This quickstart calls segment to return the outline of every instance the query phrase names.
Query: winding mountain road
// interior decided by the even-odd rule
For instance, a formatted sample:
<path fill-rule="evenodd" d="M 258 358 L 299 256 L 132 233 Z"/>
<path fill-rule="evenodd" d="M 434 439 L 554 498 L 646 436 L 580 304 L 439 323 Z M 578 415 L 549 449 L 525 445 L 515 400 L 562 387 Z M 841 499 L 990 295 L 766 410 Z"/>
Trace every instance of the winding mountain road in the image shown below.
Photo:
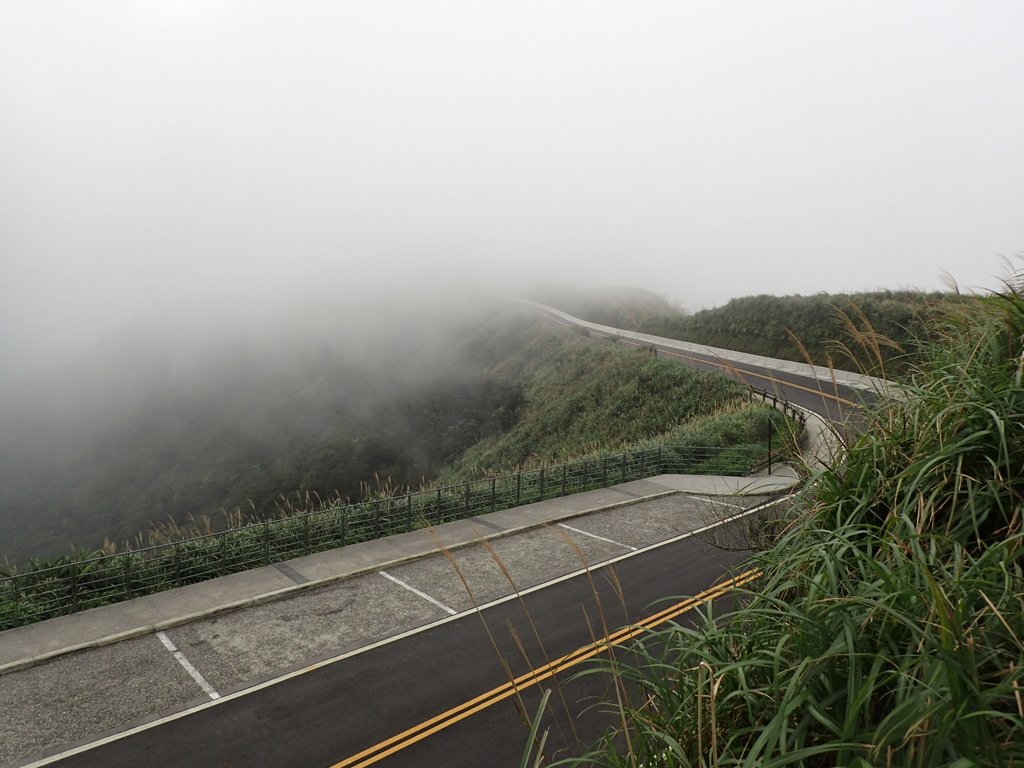
<path fill-rule="evenodd" d="M 370 647 L 295 672 L 38 764 L 69 766 L 437 766 L 518 765 L 527 743 L 528 725 L 546 688 L 553 689 L 543 724 L 549 735 L 545 753 L 556 757 L 576 752 L 614 722 L 614 716 L 591 707 L 596 697 L 608 693 L 611 677 L 600 673 L 574 679 L 575 663 L 603 652 L 592 644 L 608 635 L 612 643 L 625 640 L 642 630 L 621 629 L 687 619 L 689 609 L 716 602 L 718 611 L 727 606 L 733 577 L 742 585 L 754 574 L 738 573 L 746 554 L 740 549 L 721 546 L 722 537 L 741 529 L 745 522 L 738 513 L 735 520 L 724 519 L 712 529 L 640 549 L 592 568 Z M 861 401 L 874 395 L 856 380 L 800 370 L 795 364 L 756 360 L 588 323 L 547 307 L 535 307 L 559 322 L 656 350 L 699 368 L 728 371 L 750 385 L 811 410 L 841 427 L 848 424 Z M 696 595 L 697 600 L 665 599 L 670 595 Z"/>

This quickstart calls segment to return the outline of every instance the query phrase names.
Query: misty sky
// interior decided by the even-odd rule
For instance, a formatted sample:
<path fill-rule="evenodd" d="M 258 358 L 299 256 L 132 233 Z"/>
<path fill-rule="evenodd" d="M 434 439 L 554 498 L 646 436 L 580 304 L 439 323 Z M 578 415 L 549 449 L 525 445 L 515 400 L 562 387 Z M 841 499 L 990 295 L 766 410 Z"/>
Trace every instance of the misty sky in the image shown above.
<path fill-rule="evenodd" d="M 0 374 L 60 360 L 124 320 L 163 305 L 203 314 L 211 308 L 390 293 L 398 286 L 480 281 L 514 291 L 520 279 L 647 287 L 695 310 L 744 294 L 942 286 L 943 269 L 966 287 L 995 287 L 1001 260 L 1024 250 L 1024 2 L 1002 2 L 538 2 L 173 0 L 150 2 L 0 0 Z"/>

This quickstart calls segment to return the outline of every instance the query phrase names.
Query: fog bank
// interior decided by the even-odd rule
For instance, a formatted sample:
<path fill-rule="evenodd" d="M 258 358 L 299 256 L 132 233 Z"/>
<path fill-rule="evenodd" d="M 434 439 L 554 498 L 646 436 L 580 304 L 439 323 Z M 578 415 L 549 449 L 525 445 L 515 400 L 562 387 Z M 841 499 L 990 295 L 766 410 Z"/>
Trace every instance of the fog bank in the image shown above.
<path fill-rule="evenodd" d="M 157 2 L 38 0 L 0 4 L 0 382 L 16 371 L 65 361 L 110 330 L 156 307 L 204 317 L 226 308 L 337 301 L 373 294 L 384 308 L 395 285 L 427 291 L 456 282 L 502 289 L 522 279 L 647 287 L 696 310 L 745 294 L 941 286 L 944 269 L 966 286 L 994 285 L 998 258 L 1024 249 L 1024 169 L 1023 136 L 1024 6 L 1015 2 L 860 4 L 525 2 L 512 5 L 459 2 Z"/>

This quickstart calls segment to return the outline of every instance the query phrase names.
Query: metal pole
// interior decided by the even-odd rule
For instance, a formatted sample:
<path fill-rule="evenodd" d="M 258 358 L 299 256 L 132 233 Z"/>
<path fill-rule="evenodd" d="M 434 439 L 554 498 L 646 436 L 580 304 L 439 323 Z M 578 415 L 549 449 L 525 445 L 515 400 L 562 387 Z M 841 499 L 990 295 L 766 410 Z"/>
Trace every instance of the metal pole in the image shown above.
<path fill-rule="evenodd" d="M 496 511 L 496 478 L 491 478 L 491 509 L 492 513 Z"/>
<path fill-rule="evenodd" d="M 407 531 L 412 531 L 412 515 L 411 494 L 407 494 L 406 515 Z"/>
<path fill-rule="evenodd" d="M 518 472 L 516 476 L 516 506 L 519 506 L 521 501 L 521 492 L 522 476 L 522 472 Z"/>
<path fill-rule="evenodd" d="M 78 563 L 72 561 L 70 574 L 71 580 L 72 607 L 74 611 L 78 611 L 79 602 L 78 595 Z"/>
<path fill-rule="evenodd" d="M 125 565 L 125 588 L 126 596 L 130 598 L 132 593 L 131 582 L 131 553 L 129 552 L 124 553 Z"/>
<path fill-rule="evenodd" d="M 543 467 L 540 469 L 539 490 L 539 496 L 540 500 L 544 500 L 545 482 L 545 470 Z"/>
<path fill-rule="evenodd" d="M 180 543 L 175 541 L 174 546 L 175 581 L 176 586 L 181 586 L 181 572 L 180 549 Z"/>
<path fill-rule="evenodd" d="M 773 426 L 772 418 L 769 418 L 768 427 L 768 474 L 771 475 L 772 471 L 772 448 Z"/>

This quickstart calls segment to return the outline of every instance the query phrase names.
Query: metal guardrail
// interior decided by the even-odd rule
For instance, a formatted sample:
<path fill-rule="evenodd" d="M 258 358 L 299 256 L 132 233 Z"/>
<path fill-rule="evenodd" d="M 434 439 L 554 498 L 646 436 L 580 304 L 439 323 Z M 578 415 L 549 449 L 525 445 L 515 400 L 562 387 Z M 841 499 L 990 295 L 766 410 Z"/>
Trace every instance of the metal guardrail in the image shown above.
<path fill-rule="evenodd" d="M 802 410 L 793 406 L 788 400 L 779 397 L 774 393 L 748 385 L 750 396 L 754 399 L 759 399 L 766 403 L 770 402 L 775 409 L 780 410 L 787 416 L 797 421 L 800 425 L 801 434 L 806 427 L 806 413 Z M 773 426 L 770 420 L 768 426 L 768 446 L 767 465 L 768 475 L 772 472 L 774 454 L 773 447 Z"/>
<path fill-rule="evenodd" d="M 661 474 L 706 474 L 745 475 L 766 460 L 763 445 L 743 445 L 733 447 L 663 446 L 531 470 L 493 478 L 392 497 L 378 498 L 248 525 L 155 546 L 81 558 L 71 556 L 57 560 L 47 568 L 0 577 L 0 630 L 129 599 L 317 552 L 486 513 Z"/>
<path fill-rule="evenodd" d="M 770 402 L 775 408 L 780 410 L 788 416 L 799 422 L 802 428 L 806 426 L 806 413 L 802 410 L 794 406 L 787 400 L 767 390 L 750 386 L 749 389 L 752 397 L 761 400 L 766 403 Z"/>

